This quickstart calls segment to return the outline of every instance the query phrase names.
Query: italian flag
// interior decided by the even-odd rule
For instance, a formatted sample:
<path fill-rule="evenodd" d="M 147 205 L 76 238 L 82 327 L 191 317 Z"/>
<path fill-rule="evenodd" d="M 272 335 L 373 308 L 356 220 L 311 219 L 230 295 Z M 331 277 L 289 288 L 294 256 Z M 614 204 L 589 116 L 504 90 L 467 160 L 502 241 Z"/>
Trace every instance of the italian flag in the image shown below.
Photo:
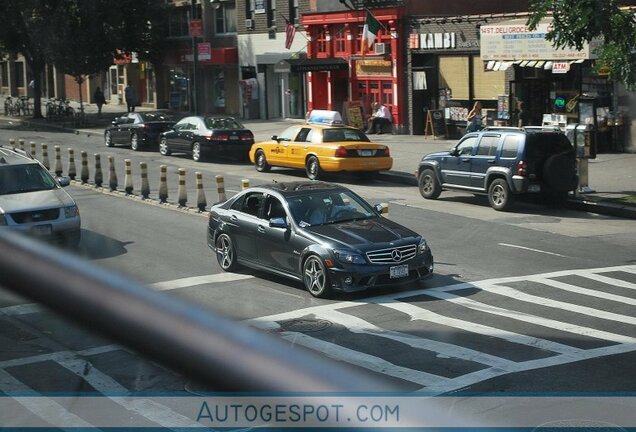
<path fill-rule="evenodd" d="M 362 55 L 364 56 L 368 51 L 374 42 L 379 32 L 381 25 L 377 20 L 371 13 L 372 12 L 367 12 L 365 24 L 363 28 L 362 37 Z"/>

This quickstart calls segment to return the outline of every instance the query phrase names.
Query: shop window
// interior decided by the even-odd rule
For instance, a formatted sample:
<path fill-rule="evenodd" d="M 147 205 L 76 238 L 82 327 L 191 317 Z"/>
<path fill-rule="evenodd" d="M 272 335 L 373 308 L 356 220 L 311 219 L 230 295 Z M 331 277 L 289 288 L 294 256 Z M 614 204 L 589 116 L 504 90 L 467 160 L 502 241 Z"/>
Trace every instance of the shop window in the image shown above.
<path fill-rule="evenodd" d="M 469 57 L 451 56 L 439 56 L 439 87 L 450 89 L 453 99 L 466 100 L 470 100 L 469 89 L 469 75 L 467 72 L 469 69 Z"/>
<path fill-rule="evenodd" d="M 339 25 L 334 27 L 334 32 L 335 36 L 334 41 L 335 53 L 342 53 L 346 51 L 346 40 L 345 29 L 344 25 Z"/>
<path fill-rule="evenodd" d="M 483 62 L 479 56 L 472 57 L 473 67 L 473 79 L 474 99 L 479 100 L 496 100 L 499 95 L 506 95 L 506 88 L 505 71 L 485 71 L 484 69 Z"/>
<path fill-rule="evenodd" d="M 216 26 L 215 30 L 216 34 L 232 33 L 236 33 L 236 9 L 235 4 L 226 2 L 224 3 L 220 3 L 218 8 L 215 11 L 215 22 Z"/>

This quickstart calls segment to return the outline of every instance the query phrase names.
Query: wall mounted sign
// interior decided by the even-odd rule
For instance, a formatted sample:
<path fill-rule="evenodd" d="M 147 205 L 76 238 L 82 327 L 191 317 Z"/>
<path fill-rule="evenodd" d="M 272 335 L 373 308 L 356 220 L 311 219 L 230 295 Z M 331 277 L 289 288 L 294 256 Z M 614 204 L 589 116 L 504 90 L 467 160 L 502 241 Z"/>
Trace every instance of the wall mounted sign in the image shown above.
<path fill-rule="evenodd" d="M 257 14 L 262 14 L 266 13 L 266 0 L 254 0 L 254 7 L 255 5 L 254 13 Z"/>
<path fill-rule="evenodd" d="M 425 49 L 429 50 L 436 49 L 456 49 L 456 36 L 454 32 L 452 33 L 424 33 L 420 35 L 420 49 Z"/>
<path fill-rule="evenodd" d="M 392 77 L 392 60 L 356 60 L 356 76 Z"/>

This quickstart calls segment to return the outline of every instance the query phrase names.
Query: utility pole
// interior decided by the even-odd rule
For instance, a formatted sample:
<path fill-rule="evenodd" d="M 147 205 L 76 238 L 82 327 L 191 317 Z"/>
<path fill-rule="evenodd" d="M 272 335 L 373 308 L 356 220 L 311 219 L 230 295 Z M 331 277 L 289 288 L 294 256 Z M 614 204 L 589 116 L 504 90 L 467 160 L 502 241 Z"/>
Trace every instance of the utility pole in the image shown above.
<path fill-rule="evenodd" d="M 192 78 L 192 109 L 194 114 L 197 115 L 199 114 L 198 103 L 197 80 L 198 56 L 198 50 L 197 37 L 192 31 L 192 27 L 191 25 L 192 41 L 193 67 Z M 196 0 L 191 0 L 191 20 L 197 19 L 196 8 Z"/>

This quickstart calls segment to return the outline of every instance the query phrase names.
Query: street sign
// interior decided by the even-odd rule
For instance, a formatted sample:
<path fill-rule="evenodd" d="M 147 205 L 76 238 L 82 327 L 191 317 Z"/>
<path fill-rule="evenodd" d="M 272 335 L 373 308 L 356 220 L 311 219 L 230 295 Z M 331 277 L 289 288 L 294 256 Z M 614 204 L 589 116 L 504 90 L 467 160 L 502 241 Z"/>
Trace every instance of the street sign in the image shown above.
<path fill-rule="evenodd" d="M 211 44 L 209 43 L 198 43 L 198 60 L 206 61 L 207 60 L 211 60 Z"/>
<path fill-rule="evenodd" d="M 190 21 L 190 36 L 195 37 L 199 37 L 203 35 L 203 27 L 202 20 L 200 19 L 193 19 L 191 20 Z"/>

